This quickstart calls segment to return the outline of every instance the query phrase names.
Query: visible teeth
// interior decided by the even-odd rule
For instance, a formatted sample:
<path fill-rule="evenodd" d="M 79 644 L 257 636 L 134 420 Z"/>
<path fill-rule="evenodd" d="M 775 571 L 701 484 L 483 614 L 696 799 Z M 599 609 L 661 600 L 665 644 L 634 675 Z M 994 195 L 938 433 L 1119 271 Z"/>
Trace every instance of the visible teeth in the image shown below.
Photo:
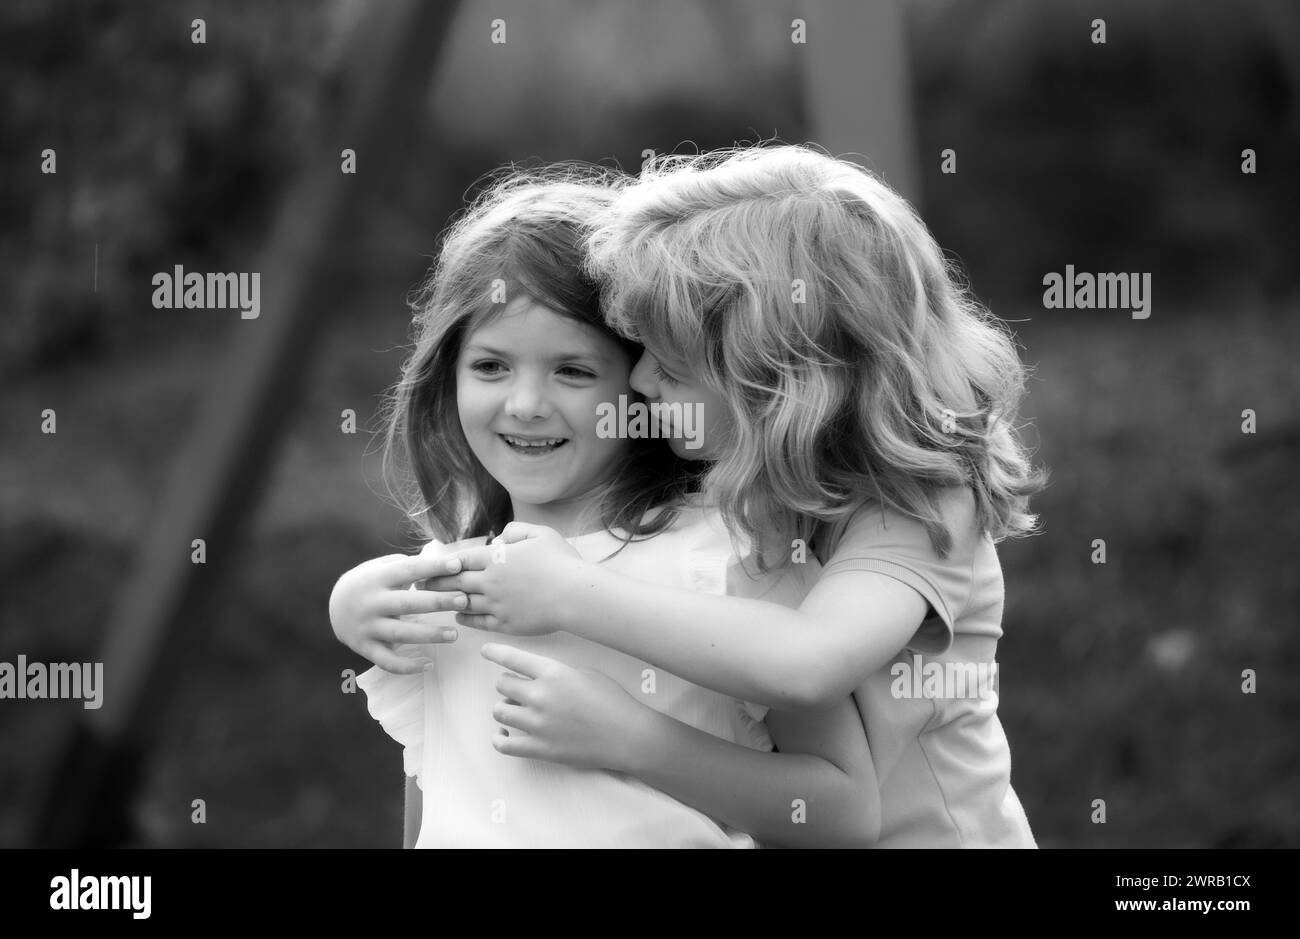
<path fill-rule="evenodd" d="M 564 438 L 556 438 L 544 440 L 526 440 L 506 435 L 502 435 L 505 440 L 512 445 L 516 446 L 540 448 L 558 445 L 564 442 Z"/>

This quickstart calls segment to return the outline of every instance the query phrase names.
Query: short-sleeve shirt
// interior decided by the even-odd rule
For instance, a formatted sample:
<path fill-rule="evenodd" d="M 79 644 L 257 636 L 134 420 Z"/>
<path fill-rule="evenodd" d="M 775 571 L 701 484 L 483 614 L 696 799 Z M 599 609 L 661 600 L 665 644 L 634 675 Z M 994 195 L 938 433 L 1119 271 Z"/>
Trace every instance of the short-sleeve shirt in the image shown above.
<path fill-rule="evenodd" d="M 881 670 L 869 676 L 854 692 L 880 780 L 883 816 L 879 847 L 1035 847 L 1026 815 L 1012 787 L 1009 744 L 997 714 L 996 646 L 1002 634 L 1003 579 L 994 544 L 977 522 L 973 492 L 956 486 L 942 494 L 941 513 L 953 540 L 947 558 L 935 552 L 924 524 L 872 501 L 852 517 L 821 574 L 826 578 L 857 570 L 881 573 L 910 586 L 926 600 L 930 612 L 906 648 Z"/>

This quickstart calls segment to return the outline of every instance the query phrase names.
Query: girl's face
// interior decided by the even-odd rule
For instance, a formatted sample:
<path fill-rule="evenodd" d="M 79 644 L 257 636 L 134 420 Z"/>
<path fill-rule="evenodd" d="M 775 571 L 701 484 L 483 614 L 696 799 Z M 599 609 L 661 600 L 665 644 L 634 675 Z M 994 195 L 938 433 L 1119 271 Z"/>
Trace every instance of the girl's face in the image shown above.
<path fill-rule="evenodd" d="M 686 432 L 689 428 L 675 427 L 669 436 L 669 444 L 676 455 L 689 460 L 711 460 L 717 458 L 718 442 L 729 421 L 727 407 L 722 397 L 691 376 L 685 363 L 647 347 L 631 374 L 631 387 L 643 395 L 649 404 L 681 405 L 682 415 L 689 408 L 694 410 L 694 426 L 700 446 L 691 450 L 686 444 L 692 442 Z"/>
<path fill-rule="evenodd" d="M 515 520 L 550 526 L 567 535 L 581 534 L 573 529 L 596 488 L 604 482 L 629 443 L 624 439 L 597 437 L 597 406 L 629 393 L 629 357 L 611 336 L 556 312 L 529 297 L 520 295 L 510 302 L 500 316 L 468 334 L 458 358 L 456 376 L 457 409 L 464 434 L 478 461 L 510 494 Z"/>

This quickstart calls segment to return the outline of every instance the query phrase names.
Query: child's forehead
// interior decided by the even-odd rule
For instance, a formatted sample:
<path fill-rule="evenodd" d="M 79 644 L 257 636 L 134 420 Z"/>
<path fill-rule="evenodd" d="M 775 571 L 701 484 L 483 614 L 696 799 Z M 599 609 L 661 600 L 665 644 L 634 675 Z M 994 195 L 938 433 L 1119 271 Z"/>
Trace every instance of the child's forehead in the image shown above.
<path fill-rule="evenodd" d="M 544 353 L 564 351 L 579 351 L 604 356 L 619 346 L 615 339 L 596 328 L 530 297 L 520 296 L 506 304 L 502 310 L 483 321 L 470 331 L 464 346 L 484 345 L 521 351 Z"/>

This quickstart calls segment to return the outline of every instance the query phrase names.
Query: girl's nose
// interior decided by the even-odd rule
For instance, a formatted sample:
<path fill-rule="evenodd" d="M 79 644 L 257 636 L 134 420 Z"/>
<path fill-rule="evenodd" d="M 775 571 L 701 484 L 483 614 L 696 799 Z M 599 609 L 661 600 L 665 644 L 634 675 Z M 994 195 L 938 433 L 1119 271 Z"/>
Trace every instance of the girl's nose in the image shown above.
<path fill-rule="evenodd" d="M 654 359 L 648 352 L 643 352 L 629 376 L 630 387 L 649 399 L 655 399 L 659 397 L 658 383 L 654 375 Z"/>
<path fill-rule="evenodd" d="M 552 409 L 545 395 L 535 382 L 524 380 L 513 383 L 505 403 L 505 412 L 514 418 L 521 421 L 545 419 L 550 415 Z"/>

